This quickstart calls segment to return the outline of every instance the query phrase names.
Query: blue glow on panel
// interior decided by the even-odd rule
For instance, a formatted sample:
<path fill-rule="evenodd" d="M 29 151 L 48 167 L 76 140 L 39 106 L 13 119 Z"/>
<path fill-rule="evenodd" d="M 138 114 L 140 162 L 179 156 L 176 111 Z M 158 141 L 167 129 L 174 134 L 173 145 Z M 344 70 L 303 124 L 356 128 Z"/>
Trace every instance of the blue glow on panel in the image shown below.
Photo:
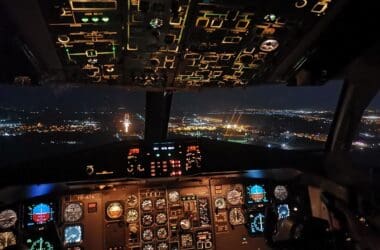
<path fill-rule="evenodd" d="M 264 171 L 260 170 L 249 170 L 244 173 L 244 177 L 248 178 L 257 179 L 264 178 L 265 176 Z"/>
<path fill-rule="evenodd" d="M 41 196 L 46 195 L 52 192 L 54 185 L 52 184 L 39 184 L 37 185 L 32 185 L 27 188 L 27 194 L 30 198 L 33 197 Z"/>

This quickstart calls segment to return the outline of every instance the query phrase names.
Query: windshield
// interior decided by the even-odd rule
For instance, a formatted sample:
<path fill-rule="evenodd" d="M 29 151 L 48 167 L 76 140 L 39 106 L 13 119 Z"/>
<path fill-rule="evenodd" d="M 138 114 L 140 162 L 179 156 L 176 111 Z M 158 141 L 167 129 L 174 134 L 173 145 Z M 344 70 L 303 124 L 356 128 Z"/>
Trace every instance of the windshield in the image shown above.
<path fill-rule="evenodd" d="M 211 89 L 202 91 L 198 93 L 176 93 L 173 97 L 172 110 L 169 127 L 171 137 L 187 136 L 204 137 L 219 140 L 264 146 L 269 148 L 296 149 L 322 149 L 326 142 L 343 81 L 332 81 L 323 86 L 309 87 L 291 87 L 276 85 L 265 85 L 243 89 Z"/>
<path fill-rule="evenodd" d="M 125 88 L 109 87 L 13 87 L 5 85 L 0 85 L 0 166 L 21 161 L 31 160 L 54 155 L 75 151 L 82 149 L 128 139 L 142 139 L 144 132 L 144 116 L 145 92 L 128 92 Z"/>
<path fill-rule="evenodd" d="M 364 113 L 362 117 L 358 132 L 355 138 L 352 143 L 352 149 L 356 151 L 380 151 L 380 93 L 378 93 L 367 108 Z"/>

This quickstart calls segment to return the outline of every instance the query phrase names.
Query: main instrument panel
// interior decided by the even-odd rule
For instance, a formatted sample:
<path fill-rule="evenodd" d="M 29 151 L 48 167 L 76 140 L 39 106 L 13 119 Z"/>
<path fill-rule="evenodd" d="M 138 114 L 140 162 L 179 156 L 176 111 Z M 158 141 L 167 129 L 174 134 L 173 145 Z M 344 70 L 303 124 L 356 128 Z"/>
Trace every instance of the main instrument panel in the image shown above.
<path fill-rule="evenodd" d="M 276 180 L 268 178 L 253 178 L 248 174 L 234 174 L 194 177 L 171 177 L 149 181 L 135 181 L 89 184 L 72 184 L 68 192 L 58 195 L 41 196 L 0 210 L 0 250 L 19 241 L 33 250 L 52 249 L 78 250 L 89 249 L 93 250 L 102 249 L 108 250 L 139 249 L 145 250 L 212 249 L 269 249 L 263 236 L 266 226 L 266 216 L 269 210 L 281 219 L 291 216 L 299 217 L 308 216 L 310 208 L 307 187 L 288 180 Z"/>

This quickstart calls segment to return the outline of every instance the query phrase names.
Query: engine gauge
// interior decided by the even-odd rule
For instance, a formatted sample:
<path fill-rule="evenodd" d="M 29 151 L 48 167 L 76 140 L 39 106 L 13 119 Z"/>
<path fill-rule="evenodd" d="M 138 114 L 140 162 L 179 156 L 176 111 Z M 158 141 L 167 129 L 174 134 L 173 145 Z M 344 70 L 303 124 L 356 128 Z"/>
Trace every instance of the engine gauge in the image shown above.
<path fill-rule="evenodd" d="M 31 247 L 30 245 L 29 250 L 54 250 L 54 248 L 53 244 L 41 237 L 36 240 L 32 242 L 31 243 Z"/>
<path fill-rule="evenodd" d="M 191 223 L 189 219 L 183 219 L 180 221 L 180 225 L 181 229 L 185 230 L 189 230 L 191 227 Z"/>
<path fill-rule="evenodd" d="M 141 207 L 143 211 L 149 211 L 153 209 L 153 203 L 151 199 L 144 199 L 142 202 Z"/>
<path fill-rule="evenodd" d="M 144 216 L 143 214 L 142 221 L 143 226 L 151 226 L 153 223 L 153 216 L 150 214 L 145 214 Z"/>
<path fill-rule="evenodd" d="M 232 205 L 237 205 L 241 203 L 242 199 L 242 191 L 236 190 L 238 189 L 234 189 L 230 191 L 227 194 L 227 201 Z"/>
<path fill-rule="evenodd" d="M 146 244 L 143 246 L 143 250 L 154 250 L 154 246 L 151 244 Z"/>
<path fill-rule="evenodd" d="M 168 250 L 169 248 L 168 244 L 166 242 L 162 242 L 158 244 L 157 247 L 158 250 Z"/>
<path fill-rule="evenodd" d="M 138 199 L 136 195 L 132 194 L 130 195 L 128 195 L 127 198 L 127 205 L 130 207 L 135 207 L 137 205 L 138 201 Z"/>
<path fill-rule="evenodd" d="M 107 205 L 106 213 L 108 218 L 113 220 L 121 218 L 123 214 L 123 207 L 121 203 L 119 202 L 112 202 Z"/>
<path fill-rule="evenodd" d="M 3 229 L 7 229 L 15 225 L 17 220 L 17 215 L 15 211 L 10 209 L 6 209 L 8 210 L 2 210 L 4 211 L 0 212 L 0 228 Z"/>
<path fill-rule="evenodd" d="M 166 223 L 167 221 L 167 217 L 166 213 L 161 212 L 157 214 L 156 217 L 156 223 L 160 225 L 162 225 Z"/>
<path fill-rule="evenodd" d="M 138 215 L 139 217 L 138 211 L 135 209 L 131 209 L 127 211 L 126 220 L 126 222 L 131 223 L 133 223 L 137 221 L 138 219 Z"/>
<path fill-rule="evenodd" d="M 225 209 L 226 207 L 226 202 L 224 198 L 222 197 L 218 197 L 220 198 L 216 198 L 215 203 L 215 207 L 219 209 Z"/>
<path fill-rule="evenodd" d="M 78 244 L 82 242 L 83 231 L 83 227 L 80 225 L 69 225 L 64 228 L 64 243 L 65 245 Z"/>
<path fill-rule="evenodd" d="M 157 237 L 159 240 L 163 240 L 167 238 L 168 236 L 168 232 L 166 228 L 162 227 L 158 229 L 157 230 L 156 235 L 157 233 Z"/>
<path fill-rule="evenodd" d="M 16 238 L 13 232 L 1 232 L 0 235 L 0 249 L 3 249 L 9 246 L 15 245 L 16 243 Z"/>
<path fill-rule="evenodd" d="M 66 204 L 64 211 L 64 218 L 65 222 L 70 222 L 70 223 L 79 221 L 82 218 L 83 214 L 83 207 L 81 203 L 68 203 L 70 204 Z"/>
<path fill-rule="evenodd" d="M 282 185 L 277 185 L 274 190 L 274 194 L 275 198 L 281 201 L 282 201 L 286 200 L 288 196 L 288 192 L 286 187 Z"/>
<path fill-rule="evenodd" d="M 165 198 L 158 198 L 155 203 L 155 205 L 156 209 L 160 209 L 159 210 L 167 208 L 166 207 L 166 202 Z"/>
<path fill-rule="evenodd" d="M 245 223 L 245 219 L 244 214 L 241 208 L 232 208 L 229 212 L 229 221 L 231 225 L 235 226 L 237 225 L 241 225 Z"/>
<path fill-rule="evenodd" d="M 175 203 L 179 201 L 180 197 L 180 195 L 178 191 L 172 191 L 168 193 L 168 198 L 171 203 Z"/>
<path fill-rule="evenodd" d="M 152 241 L 154 236 L 153 233 L 154 232 L 150 229 L 145 229 L 142 234 L 142 237 L 144 241 Z"/>

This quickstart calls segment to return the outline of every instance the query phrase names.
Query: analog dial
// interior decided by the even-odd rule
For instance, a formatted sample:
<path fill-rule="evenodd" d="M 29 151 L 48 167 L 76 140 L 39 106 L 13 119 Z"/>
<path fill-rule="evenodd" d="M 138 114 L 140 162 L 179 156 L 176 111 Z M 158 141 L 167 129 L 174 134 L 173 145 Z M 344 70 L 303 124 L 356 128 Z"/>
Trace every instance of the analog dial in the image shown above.
<path fill-rule="evenodd" d="M 0 228 L 2 229 L 6 229 L 11 227 L 14 226 L 17 220 L 17 215 L 15 211 L 10 209 L 9 209 L 2 211 L 0 214 Z"/>
<path fill-rule="evenodd" d="M 136 195 L 130 194 L 132 195 L 128 195 L 127 200 L 127 205 L 130 207 L 135 207 L 137 205 L 138 201 L 138 199 Z"/>
<path fill-rule="evenodd" d="M 141 207 L 143 211 L 149 211 L 153 209 L 153 203 L 151 199 L 144 199 L 142 202 Z"/>
<path fill-rule="evenodd" d="M 167 229 L 163 227 L 162 227 L 158 229 L 157 232 L 157 238 L 161 240 L 166 239 L 168 235 Z"/>
<path fill-rule="evenodd" d="M 238 189 L 234 189 L 230 191 L 227 194 L 227 201 L 232 205 L 237 205 L 241 203 L 242 199 L 242 191 L 236 190 Z"/>
<path fill-rule="evenodd" d="M 165 198 L 158 198 L 155 203 L 155 205 L 156 209 L 160 209 L 159 210 L 167 208 L 166 207 L 166 202 Z"/>
<path fill-rule="evenodd" d="M 111 202 L 107 207 L 107 211 L 106 209 L 107 216 L 111 219 L 119 219 L 123 214 L 123 207 L 121 203 L 119 202 Z"/>
<path fill-rule="evenodd" d="M 245 223 L 245 218 L 243 212 L 241 208 L 232 208 L 229 213 L 229 220 L 230 224 L 234 226 L 239 225 L 241 225 Z"/>
<path fill-rule="evenodd" d="M 222 197 L 220 197 L 216 199 L 215 202 L 215 207 L 219 209 L 225 209 L 226 207 L 226 202 L 224 198 Z"/>
<path fill-rule="evenodd" d="M 0 234 L 0 249 L 3 249 L 9 246 L 15 245 L 16 243 L 16 238 L 13 232 L 3 232 L 1 233 Z"/>
<path fill-rule="evenodd" d="M 171 191 L 170 193 L 169 191 L 168 198 L 171 203 L 175 203 L 179 201 L 180 196 L 178 192 L 179 191 Z"/>
<path fill-rule="evenodd" d="M 274 190 L 274 194 L 275 198 L 281 201 L 282 201 L 286 200 L 288 196 L 288 192 L 286 187 L 282 185 L 277 185 Z"/>
<path fill-rule="evenodd" d="M 82 218 L 83 214 L 83 208 L 81 204 L 79 203 L 70 203 L 66 205 L 64 211 L 64 218 L 65 222 L 76 222 L 80 220 Z"/>
<path fill-rule="evenodd" d="M 143 232 L 143 233 L 142 237 L 144 241 L 152 241 L 154 236 L 153 233 L 154 232 L 150 229 L 145 229 Z"/>
<path fill-rule="evenodd" d="M 153 224 L 153 216 L 150 214 L 145 214 L 144 216 L 143 214 L 142 221 L 143 226 L 149 226 Z"/>
<path fill-rule="evenodd" d="M 126 220 L 128 223 L 132 223 L 137 221 L 138 219 L 138 215 L 139 217 L 138 211 L 135 209 L 132 209 L 128 210 L 126 218 Z"/>
<path fill-rule="evenodd" d="M 158 244 L 157 247 L 158 250 L 165 250 L 169 249 L 169 247 L 167 243 L 166 242 L 162 242 Z"/>
<path fill-rule="evenodd" d="M 181 229 L 186 230 L 190 229 L 191 227 L 191 223 L 189 219 L 183 219 L 180 221 L 180 225 Z"/>
<path fill-rule="evenodd" d="M 162 213 L 158 213 L 156 216 L 156 223 L 161 225 L 166 223 L 167 222 L 167 218 L 166 214 L 161 212 Z"/>
<path fill-rule="evenodd" d="M 143 246 L 143 250 L 154 250 L 154 248 L 152 244 L 147 244 Z"/>

